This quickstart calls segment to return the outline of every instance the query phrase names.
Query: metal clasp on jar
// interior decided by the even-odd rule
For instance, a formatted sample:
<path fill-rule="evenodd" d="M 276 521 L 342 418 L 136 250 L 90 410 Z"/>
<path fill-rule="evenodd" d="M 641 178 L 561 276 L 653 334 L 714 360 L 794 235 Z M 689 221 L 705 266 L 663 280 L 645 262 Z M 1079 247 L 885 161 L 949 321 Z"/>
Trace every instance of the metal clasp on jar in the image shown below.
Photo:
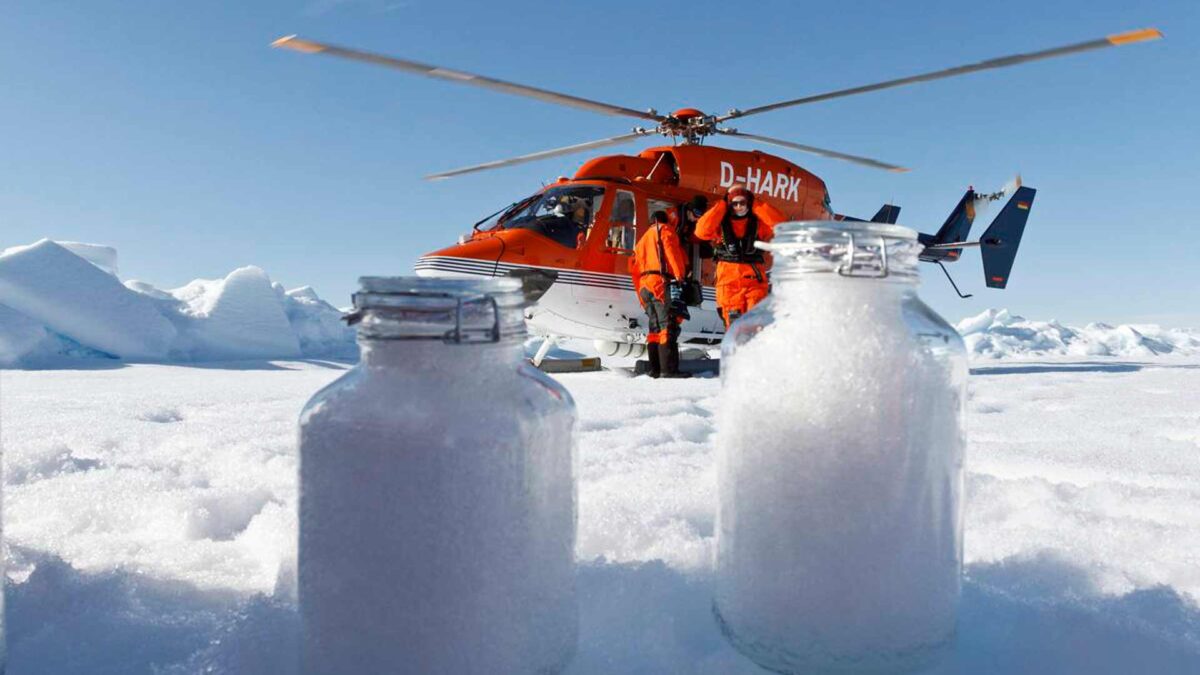
<path fill-rule="evenodd" d="M 442 340 L 448 344 L 491 343 L 499 343 L 501 334 L 500 323 L 500 310 L 495 297 L 489 295 L 481 298 L 491 304 L 493 315 L 493 326 L 489 329 L 484 328 L 468 329 L 463 329 L 463 313 L 464 301 L 462 297 L 457 298 L 455 314 L 455 328 L 446 332 Z M 482 332 L 481 339 L 470 339 L 471 331 Z"/>
<path fill-rule="evenodd" d="M 408 292 L 390 292 L 385 295 L 413 298 L 438 298 L 453 299 L 455 303 L 454 315 L 455 321 L 454 328 L 446 331 L 440 336 L 400 336 L 385 338 L 396 340 L 426 340 L 439 339 L 448 344 L 464 344 L 499 343 L 501 339 L 501 312 L 496 298 L 490 295 L 484 295 L 474 298 L 466 298 L 450 293 Z M 491 327 L 483 328 L 463 328 L 464 306 L 467 302 L 488 302 L 491 307 L 493 318 Z M 360 323 L 369 309 L 361 307 L 340 317 L 350 326 Z M 361 305 L 360 298 L 365 294 L 355 293 L 352 297 L 355 305 Z M 400 308 L 372 307 L 376 312 Z"/>
<path fill-rule="evenodd" d="M 837 268 L 837 274 L 847 277 L 872 278 L 885 278 L 889 276 L 889 271 L 887 247 L 885 237 L 879 236 L 879 268 L 875 270 L 870 270 L 864 266 L 865 271 L 855 272 L 855 259 L 857 248 L 857 244 L 854 233 L 846 232 L 845 236 L 849 239 L 847 261 Z"/>

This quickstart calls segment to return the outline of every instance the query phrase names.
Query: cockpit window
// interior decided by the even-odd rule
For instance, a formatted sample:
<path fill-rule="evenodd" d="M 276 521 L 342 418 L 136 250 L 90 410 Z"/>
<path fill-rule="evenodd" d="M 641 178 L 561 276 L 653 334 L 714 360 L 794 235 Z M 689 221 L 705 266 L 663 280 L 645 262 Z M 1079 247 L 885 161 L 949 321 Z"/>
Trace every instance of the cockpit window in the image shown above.
<path fill-rule="evenodd" d="M 490 218 L 476 226 L 481 231 L 500 229 L 529 229 L 539 233 L 568 248 L 575 248 L 585 240 L 602 205 L 605 188 L 593 186 L 576 186 L 553 187 L 520 202 L 511 207 L 501 215 Z"/>
<path fill-rule="evenodd" d="M 526 207 L 529 203 L 535 199 L 540 195 L 532 195 L 506 206 L 477 222 L 474 226 L 474 230 L 485 232 L 497 229 L 500 224 L 508 213 L 518 211 Z"/>

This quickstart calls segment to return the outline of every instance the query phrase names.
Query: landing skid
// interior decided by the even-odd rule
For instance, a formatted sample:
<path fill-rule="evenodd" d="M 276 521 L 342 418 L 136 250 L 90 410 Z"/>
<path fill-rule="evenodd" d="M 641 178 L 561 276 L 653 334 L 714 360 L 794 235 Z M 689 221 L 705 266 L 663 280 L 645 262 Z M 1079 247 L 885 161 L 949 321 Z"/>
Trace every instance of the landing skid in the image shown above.
<path fill-rule="evenodd" d="M 556 336 L 548 335 L 544 339 L 538 350 L 530 362 L 536 367 L 541 368 L 543 361 L 551 349 L 555 346 L 556 340 Z"/>

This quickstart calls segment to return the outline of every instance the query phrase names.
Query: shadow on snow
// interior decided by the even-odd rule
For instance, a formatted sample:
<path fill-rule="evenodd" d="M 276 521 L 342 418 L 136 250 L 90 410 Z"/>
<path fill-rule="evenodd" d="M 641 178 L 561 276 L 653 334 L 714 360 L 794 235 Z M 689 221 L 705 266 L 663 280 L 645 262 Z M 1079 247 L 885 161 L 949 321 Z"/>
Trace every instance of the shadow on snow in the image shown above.
<path fill-rule="evenodd" d="M 1093 372 L 1122 373 L 1135 372 L 1145 369 L 1200 369 L 1200 364 L 1181 364 L 1146 362 L 1106 362 L 1082 361 L 1080 362 L 1029 362 L 1006 365 L 977 365 L 969 370 L 975 376 L 1050 373 L 1084 373 Z"/>

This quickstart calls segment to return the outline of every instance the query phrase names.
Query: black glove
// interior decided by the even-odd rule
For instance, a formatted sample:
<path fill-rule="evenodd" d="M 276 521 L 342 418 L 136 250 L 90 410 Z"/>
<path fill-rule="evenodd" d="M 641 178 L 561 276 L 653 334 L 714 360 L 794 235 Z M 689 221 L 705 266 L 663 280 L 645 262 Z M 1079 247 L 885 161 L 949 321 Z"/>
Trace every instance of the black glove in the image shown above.
<path fill-rule="evenodd" d="M 687 320 L 691 319 L 687 304 L 681 299 L 675 299 L 670 301 L 668 309 L 669 314 L 674 317 L 681 317 Z"/>
<path fill-rule="evenodd" d="M 689 306 L 700 306 L 703 301 L 703 291 L 701 283 L 693 279 L 687 279 L 684 284 L 682 293 L 680 297 L 683 302 Z"/>

